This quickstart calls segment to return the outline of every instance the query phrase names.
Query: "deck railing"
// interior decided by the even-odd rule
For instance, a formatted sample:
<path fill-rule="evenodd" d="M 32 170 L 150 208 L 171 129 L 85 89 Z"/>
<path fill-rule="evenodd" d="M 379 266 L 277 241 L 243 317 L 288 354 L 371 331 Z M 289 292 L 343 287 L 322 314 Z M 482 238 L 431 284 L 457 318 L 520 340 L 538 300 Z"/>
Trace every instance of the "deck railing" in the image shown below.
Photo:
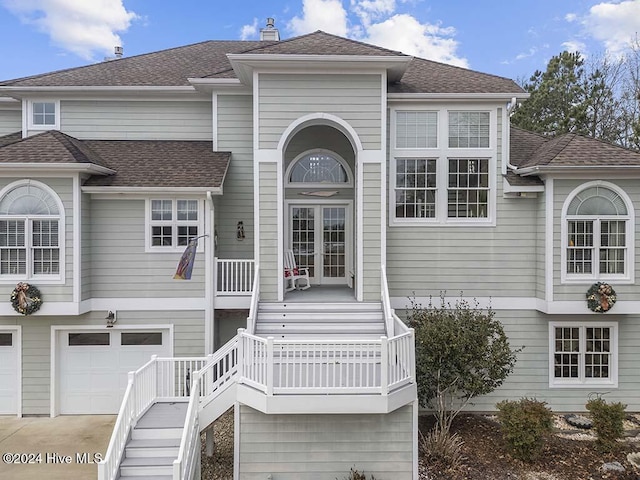
<path fill-rule="evenodd" d="M 129 372 L 128 382 L 111 438 L 104 459 L 98 463 L 98 480 L 114 480 L 117 476 L 120 463 L 130 432 L 138 418 L 156 401 L 161 400 L 187 398 L 190 393 L 190 378 L 193 372 L 202 368 L 207 363 L 208 357 L 168 358 L 159 358 L 153 355 L 150 361 L 134 372 Z"/>
<path fill-rule="evenodd" d="M 251 334 L 255 333 L 255 328 L 258 310 L 258 304 L 260 296 L 260 284 L 259 279 L 260 271 L 259 267 L 255 267 L 255 276 L 253 284 L 254 286 L 251 296 L 249 315 L 247 319 L 247 331 Z"/>
<path fill-rule="evenodd" d="M 266 339 L 252 335 L 240 328 L 238 336 L 239 361 L 238 382 L 252 387 L 268 395 L 289 394 L 375 394 L 386 395 L 390 392 L 414 381 L 413 362 L 413 347 L 414 335 L 412 330 L 394 338 L 381 337 L 377 340 L 322 340 L 306 341 Z"/>
<path fill-rule="evenodd" d="M 388 337 L 392 337 L 399 332 L 394 332 L 394 320 L 393 318 L 394 314 L 391 305 L 389 294 L 388 284 L 386 272 L 386 267 L 383 265 L 381 265 L 381 299 L 385 322 L 386 332 Z"/>
<path fill-rule="evenodd" d="M 213 272 L 216 272 L 216 295 L 241 295 L 248 296 L 253 292 L 255 264 L 254 259 L 220 259 L 216 257 L 215 262 L 216 267 Z"/>
<path fill-rule="evenodd" d="M 200 445 L 199 438 L 200 434 L 199 419 L 198 415 L 201 390 L 200 372 L 197 371 L 193 373 L 193 380 L 190 389 L 192 394 L 188 404 L 183 432 L 177 458 L 173 463 L 173 480 L 189 480 L 193 478 L 200 450 Z"/>

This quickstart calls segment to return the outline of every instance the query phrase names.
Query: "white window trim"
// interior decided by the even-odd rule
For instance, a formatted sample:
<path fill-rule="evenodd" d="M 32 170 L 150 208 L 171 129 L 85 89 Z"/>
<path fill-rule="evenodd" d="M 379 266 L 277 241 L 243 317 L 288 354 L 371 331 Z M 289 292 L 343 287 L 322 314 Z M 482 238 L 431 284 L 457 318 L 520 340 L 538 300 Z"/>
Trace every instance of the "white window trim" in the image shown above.
<path fill-rule="evenodd" d="M 284 178 L 285 180 L 285 186 L 289 188 L 302 188 L 306 189 L 311 188 L 328 188 L 332 189 L 349 188 L 353 188 L 354 184 L 353 172 L 351 168 L 345 160 L 337 153 L 327 149 L 310 149 L 296 156 L 289 164 L 286 169 Z M 318 183 L 290 182 L 289 180 L 292 170 L 298 161 L 308 155 L 312 155 L 314 154 L 330 156 L 336 159 L 344 169 L 347 175 L 347 183 Z"/>
<path fill-rule="evenodd" d="M 60 130 L 60 101 L 52 99 L 34 99 L 27 102 L 27 113 L 26 117 L 28 130 L 39 131 L 56 130 Z M 55 103 L 55 125 L 39 125 L 33 123 L 33 103 Z"/>
<path fill-rule="evenodd" d="M 549 388 L 590 388 L 603 386 L 609 388 L 618 388 L 618 322 L 549 322 Z M 603 327 L 610 328 L 611 334 L 610 340 L 611 344 L 611 354 L 610 379 L 588 379 L 584 378 L 584 361 L 586 338 L 585 329 L 588 327 Z M 555 328 L 559 327 L 580 328 L 579 377 L 578 379 L 555 379 L 555 361 L 554 357 L 555 351 Z"/>
<path fill-rule="evenodd" d="M 28 254 L 27 274 L 23 275 L 0 275 L 0 284 L 11 284 L 22 281 L 35 282 L 39 284 L 50 285 L 65 284 L 66 249 L 65 245 L 66 231 L 65 208 L 59 196 L 52 188 L 45 184 L 36 180 L 24 179 L 12 183 L 4 187 L 0 192 L 0 200 L 10 191 L 23 185 L 34 185 L 50 194 L 56 202 L 58 207 L 59 215 L 57 216 L 40 215 L 36 216 L 2 216 L 3 219 L 24 219 L 28 220 L 41 219 L 58 219 L 59 223 L 58 228 L 59 270 L 59 274 L 43 275 L 29 275 L 33 269 L 33 265 L 28 262 L 34 260 Z M 30 234 L 30 229 L 25 229 L 25 235 Z M 30 238 L 29 245 L 33 242 Z"/>
<path fill-rule="evenodd" d="M 615 282 L 619 284 L 633 284 L 635 274 L 634 270 L 635 252 L 635 215 L 632 202 L 624 190 L 612 183 L 600 180 L 582 184 L 569 193 L 563 205 L 561 219 L 561 241 L 560 245 L 561 251 L 561 284 L 591 284 L 597 281 Z M 618 194 L 625 203 L 627 210 L 627 216 L 602 216 L 597 218 L 608 220 L 622 220 L 627 223 L 625 240 L 627 248 L 625 267 L 625 275 L 600 274 L 596 268 L 592 274 L 580 275 L 567 273 L 568 226 L 568 221 L 581 218 L 567 215 L 568 207 L 575 196 L 585 190 L 596 186 L 607 188 Z M 587 220 L 593 217 L 583 217 Z M 597 264 L 597 258 L 593 262 Z"/>
<path fill-rule="evenodd" d="M 185 196 L 177 196 L 160 195 L 151 197 L 145 199 L 145 253 L 174 253 L 178 252 L 182 253 L 186 249 L 186 245 L 177 246 L 177 241 L 171 247 L 163 246 L 152 246 L 151 225 L 156 222 L 151 222 L 151 200 L 172 200 L 172 220 L 170 225 L 173 227 L 172 232 L 173 238 L 177 240 L 177 226 L 184 223 L 177 220 L 177 200 L 196 200 L 198 207 L 198 218 L 197 223 L 198 231 L 198 235 L 204 235 L 204 200 L 197 198 Z M 204 242 L 199 240 L 196 252 L 200 253 L 204 251 Z M 184 222 L 185 225 L 194 224 L 189 222 Z"/>
<path fill-rule="evenodd" d="M 431 105 L 403 105 L 391 107 L 390 112 L 390 131 L 391 147 L 389 155 L 388 215 L 389 219 L 389 226 L 401 226 L 410 227 L 434 225 L 452 227 L 496 227 L 497 191 L 497 116 L 498 106 L 494 106 L 463 104 L 459 108 L 451 109 L 444 105 L 437 106 Z M 395 186 L 396 176 L 396 159 L 406 159 L 404 158 L 437 159 L 436 176 L 436 218 L 396 218 Z M 489 180 L 488 215 L 484 218 L 448 218 L 448 159 L 489 159 Z M 438 148 L 410 149 L 396 149 L 396 111 L 420 111 L 438 111 Z M 490 136 L 489 147 L 475 148 L 448 148 L 448 111 L 470 111 L 489 112 L 490 118 Z M 442 121 L 446 117 L 446 124 Z"/>

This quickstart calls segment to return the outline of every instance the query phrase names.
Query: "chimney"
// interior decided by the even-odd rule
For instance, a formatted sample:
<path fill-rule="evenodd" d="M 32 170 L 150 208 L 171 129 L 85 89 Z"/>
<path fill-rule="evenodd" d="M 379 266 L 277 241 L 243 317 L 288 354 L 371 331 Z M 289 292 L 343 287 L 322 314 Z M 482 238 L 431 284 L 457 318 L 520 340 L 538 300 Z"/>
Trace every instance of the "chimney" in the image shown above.
<path fill-rule="evenodd" d="M 115 46 L 114 49 L 115 57 L 118 58 L 122 58 L 123 54 L 123 47 L 121 46 Z"/>
<path fill-rule="evenodd" d="M 274 18 L 267 18 L 267 22 L 266 27 L 260 30 L 260 41 L 280 41 L 279 31 L 274 26 L 275 23 Z"/>

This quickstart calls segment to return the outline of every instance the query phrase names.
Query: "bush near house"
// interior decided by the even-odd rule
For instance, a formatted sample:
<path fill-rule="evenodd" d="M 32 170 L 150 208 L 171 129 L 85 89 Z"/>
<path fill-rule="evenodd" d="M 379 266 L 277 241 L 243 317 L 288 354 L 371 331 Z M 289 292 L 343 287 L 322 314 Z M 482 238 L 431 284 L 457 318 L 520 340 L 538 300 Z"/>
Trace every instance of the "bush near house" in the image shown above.
<path fill-rule="evenodd" d="M 550 409 L 546 407 L 546 403 L 535 399 L 522 398 L 518 401 L 500 401 L 496 406 L 498 410 L 498 419 L 501 425 L 503 436 L 513 456 L 521 460 L 529 462 L 537 458 L 542 451 L 544 439 L 552 432 L 553 424 L 553 415 Z"/>
<path fill-rule="evenodd" d="M 490 393 L 502 384 L 514 367 L 518 350 L 511 349 L 502 325 L 494 316 L 492 309 L 484 310 L 462 299 L 456 301 L 454 305 L 447 303 L 442 295 L 440 307 L 430 304 L 425 308 L 412 300 L 408 320 L 409 325 L 415 329 L 416 353 L 416 374 L 418 386 L 418 399 L 422 407 L 433 409 L 436 422 L 432 435 L 428 436 L 429 455 L 454 468 L 458 455 L 452 453 L 460 450 L 459 439 L 451 438 L 450 431 L 453 420 L 474 397 Z"/>
<path fill-rule="evenodd" d="M 586 407 L 591 414 L 594 430 L 597 436 L 596 444 L 601 451 L 606 452 L 612 451 L 616 445 L 616 441 L 622 437 L 624 433 L 623 420 L 624 422 L 626 405 L 619 402 L 609 404 L 602 398 L 588 400 Z"/>

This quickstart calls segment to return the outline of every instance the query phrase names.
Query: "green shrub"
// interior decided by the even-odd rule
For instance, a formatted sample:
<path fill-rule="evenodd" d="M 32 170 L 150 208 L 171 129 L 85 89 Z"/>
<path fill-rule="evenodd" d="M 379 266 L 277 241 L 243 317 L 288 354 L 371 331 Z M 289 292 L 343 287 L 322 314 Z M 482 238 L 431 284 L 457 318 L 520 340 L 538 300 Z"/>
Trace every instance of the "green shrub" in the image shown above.
<path fill-rule="evenodd" d="M 513 456 L 524 461 L 533 461 L 542 451 L 544 438 L 551 433 L 553 425 L 553 416 L 551 410 L 546 407 L 546 403 L 533 399 L 523 398 L 518 401 L 503 401 L 497 404 L 498 411 L 498 418 L 501 424 L 504 438 Z"/>
<path fill-rule="evenodd" d="M 594 430 L 597 436 L 596 445 L 604 452 L 609 452 L 614 448 L 618 439 L 622 438 L 624 432 L 623 423 L 625 416 L 626 405 L 618 402 L 609 404 L 602 398 L 598 398 L 587 401 L 586 408 L 591 414 Z"/>
<path fill-rule="evenodd" d="M 356 469 L 352 468 L 351 467 L 349 475 L 344 479 L 347 480 L 367 480 L 366 474 L 364 472 L 360 472 Z M 375 480 L 375 476 L 371 475 L 370 480 Z"/>

